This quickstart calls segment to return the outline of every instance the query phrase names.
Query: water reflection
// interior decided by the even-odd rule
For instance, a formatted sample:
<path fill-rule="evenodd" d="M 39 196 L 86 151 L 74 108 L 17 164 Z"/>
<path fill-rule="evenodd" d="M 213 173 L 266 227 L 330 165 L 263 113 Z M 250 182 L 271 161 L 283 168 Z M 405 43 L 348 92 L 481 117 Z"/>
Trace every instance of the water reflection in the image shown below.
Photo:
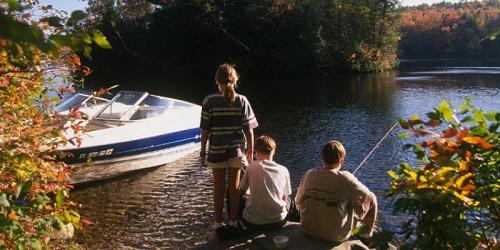
<path fill-rule="evenodd" d="M 500 74 L 500 67 L 446 67 L 442 68 L 436 68 L 436 70 L 435 71 L 431 71 L 409 72 L 409 74 L 431 74 L 429 75 L 438 74 Z"/>
<path fill-rule="evenodd" d="M 400 81 L 408 80 L 411 81 L 422 81 L 431 79 L 433 77 L 427 76 L 408 76 L 404 77 L 396 77 L 395 80 Z"/>
<path fill-rule="evenodd" d="M 74 197 L 86 205 L 81 212 L 82 216 L 91 218 L 96 224 L 90 227 L 78 237 L 84 244 L 92 249 L 124 249 L 128 248 L 151 249 L 156 247 L 172 249 L 194 247 L 204 243 L 212 236 L 210 225 L 212 215 L 211 204 L 211 176 L 208 170 L 200 167 L 195 153 L 180 160 L 156 169 L 140 172 L 125 178 L 118 179 L 96 186 L 86 187 L 75 192 Z"/>
<path fill-rule="evenodd" d="M 276 161 L 288 167 L 290 171 L 294 188 L 298 186 L 301 177 L 310 167 L 319 166 L 319 151 L 324 142 L 335 138 L 343 141 L 347 151 L 345 169 L 354 169 L 399 117 L 407 117 L 416 113 L 424 116 L 426 112 L 437 106 L 442 98 L 447 98 L 457 106 L 465 96 L 471 97 L 475 105 L 487 111 L 500 109 L 500 99 L 498 95 L 500 79 L 498 75 L 478 72 L 458 74 L 432 74 L 444 68 L 424 68 L 420 65 L 421 76 L 409 74 L 415 70 L 342 78 L 242 79 L 239 91 L 248 97 L 259 120 L 260 127 L 255 131 L 256 135 L 266 134 L 275 138 L 278 143 Z M 81 213 L 97 223 L 81 234 L 79 241 L 90 248 L 126 249 L 175 248 L 188 248 L 202 245 L 213 236 L 210 227 L 213 215 L 211 201 L 211 176 L 209 170 L 199 167 L 196 153 L 176 162 L 151 170 L 78 190 L 73 195 L 86 206 Z M 392 214 L 392 203 L 383 197 L 389 181 L 386 171 L 395 168 L 402 160 L 411 160 L 411 156 L 401 151 L 402 142 L 398 138 L 398 129 L 390 134 L 373 156 L 358 170 L 357 175 L 379 198 L 381 217 L 385 228 L 398 229 L 403 217 Z M 121 86 L 134 90 L 146 90 L 154 94 L 164 95 L 199 103 L 206 94 L 216 90 L 210 78 L 180 79 L 128 77 L 123 79 L 110 78 L 102 82 L 120 82 Z M 148 84 L 135 84 L 138 79 Z"/>

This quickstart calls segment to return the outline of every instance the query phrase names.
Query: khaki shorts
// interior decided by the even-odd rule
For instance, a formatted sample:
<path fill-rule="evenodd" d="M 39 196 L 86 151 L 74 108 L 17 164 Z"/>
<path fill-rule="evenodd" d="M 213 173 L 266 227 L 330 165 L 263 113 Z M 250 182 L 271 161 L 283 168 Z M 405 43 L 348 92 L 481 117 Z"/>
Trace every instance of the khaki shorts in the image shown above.
<path fill-rule="evenodd" d="M 229 159 L 225 161 L 219 162 L 208 162 L 207 164 L 208 168 L 215 169 L 232 168 L 236 168 L 240 169 L 248 165 L 248 162 L 246 156 L 242 155 L 244 156 L 236 157 L 234 157 Z"/>

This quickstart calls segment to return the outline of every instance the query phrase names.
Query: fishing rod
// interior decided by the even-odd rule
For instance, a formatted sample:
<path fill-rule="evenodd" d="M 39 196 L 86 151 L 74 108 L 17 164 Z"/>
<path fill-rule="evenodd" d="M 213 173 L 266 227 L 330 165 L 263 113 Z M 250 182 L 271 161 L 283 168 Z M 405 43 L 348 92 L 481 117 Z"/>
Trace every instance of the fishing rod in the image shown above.
<path fill-rule="evenodd" d="M 398 122 L 395 122 L 392 126 L 386 133 L 378 142 L 372 149 L 359 165 L 356 168 L 352 173 L 354 175 L 360 168 L 368 159 L 375 151 L 387 137 L 391 132 L 391 131 L 395 129 L 398 124 Z M 299 187 L 297 187 L 292 190 L 292 193 L 296 193 L 298 188 Z"/>
<path fill-rule="evenodd" d="M 372 149 L 369 153 L 363 160 L 356 168 L 352 173 L 354 175 L 360 168 L 368 159 L 375 151 L 386 138 L 390 133 L 398 124 L 398 122 L 395 122 L 393 125 L 386 133 L 378 142 Z"/>

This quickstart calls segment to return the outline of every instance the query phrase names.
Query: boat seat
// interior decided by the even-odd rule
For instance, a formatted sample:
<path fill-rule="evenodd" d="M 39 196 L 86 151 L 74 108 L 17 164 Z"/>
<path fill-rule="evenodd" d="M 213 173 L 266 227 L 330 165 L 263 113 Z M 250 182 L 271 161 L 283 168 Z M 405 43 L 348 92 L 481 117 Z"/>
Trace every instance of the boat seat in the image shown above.
<path fill-rule="evenodd" d="M 118 121 L 112 121 L 100 120 L 94 119 L 89 122 L 86 127 L 87 131 L 91 131 L 109 128 L 116 127 L 122 125 L 122 123 Z"/>

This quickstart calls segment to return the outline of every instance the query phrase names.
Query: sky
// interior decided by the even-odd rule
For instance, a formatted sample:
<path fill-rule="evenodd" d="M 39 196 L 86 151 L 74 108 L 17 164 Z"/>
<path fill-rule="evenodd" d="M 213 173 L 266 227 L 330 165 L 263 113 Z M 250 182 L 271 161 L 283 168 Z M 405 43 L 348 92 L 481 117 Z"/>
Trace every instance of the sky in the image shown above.
<path fill-rule="evenodd" d="M 47 4 L 53 5 L 54 8 L 60 10 L 65 10 L 69 12 L 76 10 L 84 10 L 86 6 L 86 1 L 82 0 L 40 0 L 41 5 L 49 5 Z M 403 6 L 412 6 L 421 4 L 426 3 L 430 5 L 431 4 L 439 2 L 442 2 L 442 0 L 401 0 Z M 460 1 L 458 0 L 446 0 L 446 2 L 453 2 L 455 3 Z"/>
<path fill-rule="evenodd" d="M 78 0 L 41 0 L 39 1 L 41 5 L 52 5 L 54 9 L 60 10 L 64 10 L 70 12 L 74 11 L 75 10 L 84 10 L 86 6 L 87 6 L 86 1 Z"/>
<path fill-rule="evenodd" d="M 443 2 L 442 0 L 403 0 L 401 1 L 403 6 L 413 6 L 422 4 L 426 3 L 426 4 L 430 5 L 434 3 Z M 450 2 L 454 3 L 461 2 L 458 0 L 447 0 L 444 2 Z"/>

